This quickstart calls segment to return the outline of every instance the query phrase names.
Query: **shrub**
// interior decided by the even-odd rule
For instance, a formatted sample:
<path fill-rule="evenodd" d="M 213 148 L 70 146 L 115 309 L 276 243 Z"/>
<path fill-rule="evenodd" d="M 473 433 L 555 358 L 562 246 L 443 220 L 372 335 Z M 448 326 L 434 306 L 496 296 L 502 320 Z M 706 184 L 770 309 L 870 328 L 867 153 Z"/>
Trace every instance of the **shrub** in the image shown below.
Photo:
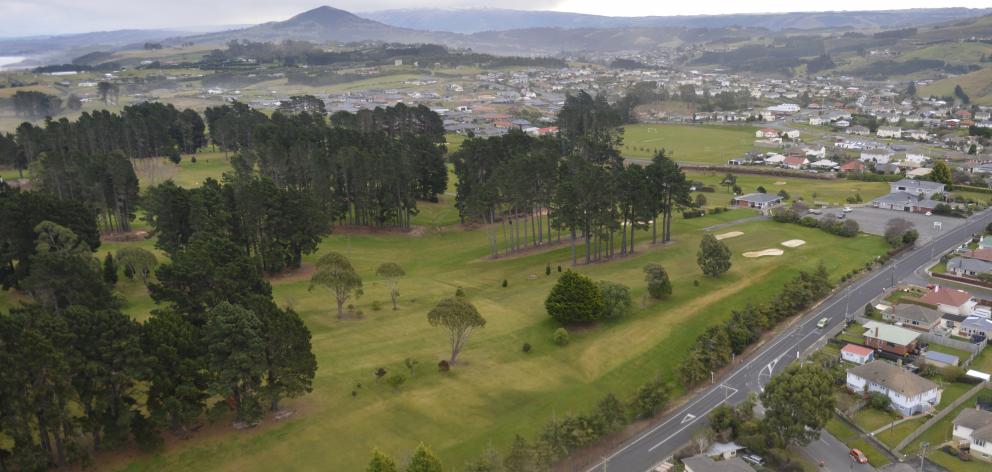
<path fill-rule="evenodd" d="M 891 401 L 888 396 L 879 392 L 870 392 L 868 396 L 868 405 L 872 408 L 878 410 L 884 411 L 888 409 L 891 403 Z"/>
<path fill-rule="evenodd" d="M 660 299 L 672 293 L 672 285 L 669 277 L 662 265 L 652 263 L 645 266 L 643 270 L 645 273 L 645 278 L 649 295 L 653 298 Z"/>
<path fill-rule="evenodd" d="M 682 212 L 684 219 L 690 219 L 700 217 L 706 214 L 705 210 L 699 209 L 694 210 L 686 210 Z"/>
<path fill-rule="evenodd" d="M 570 339 L 569 334 L 567 330 L 563 327 L 557 329 L 553 334 L 553 342 L 560 346 L 564 346 L 570 343 Z"/>
<path fill-rule="evenodd" d="M 464 297 L 466 296 L 465 292 L 463 288 L 459 286 L 459 287 L 456 288 L 455 295 L 457 297 Z"/>
<path fill-rule="evenodd" d="M 941 376 L 948 382 L 955 382 L 959 380 L 964 374 L 964 370 L 957 366 L 949 366 L 951 365 L 940 368 Z"/>
<path fill-rule="evenodd" d="M 633 306 L 631 295 L 628 287 L 622 284 L 606 281 L 600 281 L 597 284 L 602 296 L 604 309 L 602 317 L 609 319 L 620 318 L 629 314 Z"/>
<path fill-rule="evenodd" d="M 561 323 L 580 322 L 587 322 L 594 321 L 603 315 L 604 305 L 602 294 L 594 282 L 587 277 L 568 269 L 558 280 L 545 302 L 545 306 L 549 315 Z"/>
<path fill-rule="evenodd" d="M 371 309 L 374 311 L 380 311 L 382 308 L 382 303 L 378 300 L 373 300 L 371 304 Z"/>
<path fill-rule="evenodd" d="M 507 279 L 503 279 L 501 286 L 504 288 L 508 287 L 508 281 Z"/>
<path fill-rule="evenodd" d="M 765 187 L 759 185 L 756 189 L 757 192 L 760 193 L 765 194 L 767 193 L 767 189 L 766 191 Z"/>
<path fill-rule="evenodd" d="M 438 364 L 438 370 L 441 372 L 448 372 L 450 369 L 450 364 L 445 360 L 441 360 Z"/>
<path fill-rule="evenodd" d="M 659 412 L 664 406 L 668 399 L 669 393 L 668 387 L 661 380 L 657 379 L 640 387 L 631 402 L 631 409 L 634 415 L 639 418 L 650 418 Z"/>
<path fill-rule="evenodd" d="M 551 267 L 549 263 L 546 267 L 545 272 L 546 276 L 549 276 L 551 273 Z"/>
<path fill-rule="evenodd" d="M 532 349 L 532 347 L 530 343 L 525 342 L 522 346 L 522 351 L 525 353 L 530 353 Z"/>
<path fill-rule="evenodd" d="M 374 370 L 374 374 L 376 378 L 377 383 L 379 381 L 378 380 L 385 376 L 387 372 L 385 368 L 379 367 Z"/>

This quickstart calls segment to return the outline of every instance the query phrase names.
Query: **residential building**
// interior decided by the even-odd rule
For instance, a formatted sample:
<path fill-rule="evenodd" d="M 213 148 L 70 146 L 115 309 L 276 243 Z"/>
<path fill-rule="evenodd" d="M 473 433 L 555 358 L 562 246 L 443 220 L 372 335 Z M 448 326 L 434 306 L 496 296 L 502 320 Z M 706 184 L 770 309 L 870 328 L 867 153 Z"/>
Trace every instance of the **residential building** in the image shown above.
<path fill-rule="evenodd" d="M 901 192 L 906 192 L 914 195 L 918 195 L 922 194 L 926 197 L 931 197 L 936 194 L 943 194 L 945 191 L 945 185 L 942 183 L 922 180 L 906 179 L 902 179 L 895 182 L 890 182 L 890 193 Z"/>
<path fill-rule="evenodd" d="M 765 139 L 777 137 L 779 136 L 778 131 L 772 128 L 763 128 L 755 132 L 756 138 L 760 138 Z"/>
<path fill-rule="evenodd" d="M 808 164 L 810 162 L 807 158 L 799 156 L 788 156 L 783 161 L 783 166 L 787 168 L 794 169 L 799 169 Z"/>
<path fill-rule="evenodd" d="M 877 164 L 885 164 L 889 163 L 893 155 L 891 152 L 883 151 L 863 151 L 859 157 L 859 159 L 865 162 L 874 162 Z"/>
<path fill-rule="evenodd" d="M 958 335 L 964 337 L 970 337 L 974 336 L 983 337 L 987 339 L 992 335 L 992 321 L 987 318 L 979 316 L 969 316 L 958 325 Z"/>
<path fill-rule="evenodd" d="M 935 383 L 911 372 L 900 366 L 881 360 L 876 360 L 867 364 L 847 369 L 847 388 L 854 393 L 880 392 L 890 398 L 890 407 L 895 411 L 904 416 L 910 416 L 931 411 L 940 402 L 942 390 Z"/>
<path fill-rule="evenodd" d="M 763 193 L 752 193 L 745 195 L 734 197 L 732 201 L 733 205 L 743 208 L 767 209 L 778 204 L 783 200 L 781 196 Z"/>
<path fill-rule="evenodd" d="M 901 303 L 895 305 L 892 310 L 883 313 L 883 319 L 893 322 L 905 327 L 928 332 L 939 324 L 942 316 L 941 312 L 915 304 Z"/>
<path fill-rule="evenodd" d="M 874 321 L 870 321 L 864 324 L 866 330 L 863 334 L 864 344 L 870 347 L 894 354 L 903 356 L 916 350 L 918 338 L 921 332 Z"/>
<path fill-rule="evenodd" d="M 982 274 L 992 273 L 992 263 L 981 259 L 966 257 L 956 257 L 949 260 L 946 265 L 947 271 L 955 275 L 969 277 L 976 277 Z"/>
<path fill-rule="evenodd" d="M 840 171 L 844 172 L 863 173 L 866 167 L 864 163 L 859 160 L 852 160 L 840 166 Z"/>
<path fill-rule="evenodd" d="M 756 472 L 755 469 L 738 457 L 717 461 L 705 455 L 699 455 L 683 459 L 686 472 Z"/>
<path fill-rule="evenodd" d="M 901 128 L 895 127 L 879 127 L 876 132 L 876 135 L 880 138 L 901 138 L 902 134 Z"/>
<path fill-rule="evenodd" d="M 866 347 L 854 344 L 848 344 L 843 348 L 841 350 L 841 357 L 843 360 L 861 365 L 869 362 L 875 360 L 874 350 Z"/>
<path fill-rule="evenodd" d="M 920 213 L 932 212 L 940 202 L 929 199 L 920 200 L 918 196 L 907 192 L 897 192 L 885 195 L 872 201 L 872 207 L 891 210 Z"/>
<path fill-rule="evenodd" d="M 943 287 L 937 285 L 926 294 L 920 298 L 920 302 L 937 307 L 937 309 L 945 313 L 968 316 L 974 313 L 977 303 L 968 292 L 958 289 Z"/>
<path fill-rule="evenodd" d="M 852 134 L 862 136 L 867 136 L 870 134 L 870 130 L 866 127 L 859 125 L 853 125 L 855 126 L 850 126 L 844 131 L 848 134 Z"/>
<path fill-rule="evenodd" d="M 968 408 L 961 411 L 953 420 L 952 437 L 960 441 L 965 441 L 969 443 L 972 457 L 988 460 L 992 459 L 992 412 L 974 408 Z"/>

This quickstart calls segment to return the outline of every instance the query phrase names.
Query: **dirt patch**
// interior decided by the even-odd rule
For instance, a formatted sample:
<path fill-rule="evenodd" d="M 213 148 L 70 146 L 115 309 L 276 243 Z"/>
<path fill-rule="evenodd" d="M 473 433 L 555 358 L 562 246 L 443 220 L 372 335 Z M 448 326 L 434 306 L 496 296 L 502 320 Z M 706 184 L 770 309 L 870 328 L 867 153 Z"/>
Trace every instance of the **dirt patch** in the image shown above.
<path fill-rule="evenodd" d="M 311 263 L 302 263 L 300 268 L 283 272 L 276 274 L 267 274 L 264 278 L 271 283 L 275 283 L 290 282 L 308 279 L 315 273 L 316 269 L 315 265 Z"/>
<path fill-rule="evenodd" d="M 773 184 L 775 185 L 785 185 L 788 183 L 784 181 L 778 181 Z"/>
<path fill-rule="evenodd" d="M 733 231 L 731 232 L 723 233 L 715 236 L 715 240 L 720 240 L 738 237 L 744 234 L 743 232 L 739 231 Z"/>
<path fill-rule="evenodd" d="M 797 239 L 793 239 L 791 240 L 785 241 L 781 243 L 781 245 L 789 248 L 793 248 L 801 246 L 806 244 L 807 243 L 803 240 Z"/>
<path fill-rule="evenodd" d="M 745 252 L 742 255 L 747 258 L 754 258 L 766 256 L 779 256 L 785 253 L 780 249 L 775 248 L 773 249 L 767 249 L 759 251 L 755 251 Z"/>
<path fill-rule="evenodd" d="M 108 233 L 101 234 L 100 239 L 103 242 L 126 242 L 143 240 L 148 238 L 148 232 L 143 230 L 135 230 L 137 231 Z"/>

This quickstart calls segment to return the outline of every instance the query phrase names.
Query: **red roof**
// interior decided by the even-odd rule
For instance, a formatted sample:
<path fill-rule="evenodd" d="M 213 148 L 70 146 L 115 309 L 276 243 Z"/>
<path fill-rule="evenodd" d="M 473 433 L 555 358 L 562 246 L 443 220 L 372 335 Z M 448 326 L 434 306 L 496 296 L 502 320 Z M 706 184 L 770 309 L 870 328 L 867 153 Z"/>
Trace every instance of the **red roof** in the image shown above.
<path fill-rule="evenodd" d="M 865 169 L 864 163 L 859 160 L 854 160 L 844 164 L 840 167 L 842 171 L 861 170 Z"/>
<path fill-rule="evenodd" d="M 965 257 L 982 260 L 988 262 L 992 262 L 992 247 L 988 248 L 983 248 L 972 251 L 964 254 Z"/>
<path fill-rule="evenodd" d="M 803 157 L 798 157 L 793 156 L 785 158 L 784 163 L 788 165 L 803 165 L 807 160 Z"/>
<path fill-rule="evenodd" d="M 841 351 L 862 357 L 866 357 L 874 352 L 872 349 L 863 346 L 852 344 L 847 344 Z"/>
<path fill-rule="evenodd" d="M 969 301 L 972 297 L 970 293 L 961 290 L 937 286 L 919 300 L 925 304 L 935 305 L 942 304 L 950 306 L 960 306 Z"/>

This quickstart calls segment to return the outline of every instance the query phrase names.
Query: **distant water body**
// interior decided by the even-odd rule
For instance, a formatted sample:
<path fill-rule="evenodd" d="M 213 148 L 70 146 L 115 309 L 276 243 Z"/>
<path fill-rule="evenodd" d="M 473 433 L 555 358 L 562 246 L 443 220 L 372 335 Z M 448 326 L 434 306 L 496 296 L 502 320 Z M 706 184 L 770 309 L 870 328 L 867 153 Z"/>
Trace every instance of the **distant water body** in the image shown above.
<path fill-rule="evenodd" d="M 17 64 L 25 59 L 25 57 L 19 56 L 0 56 L 0 70 L 4 69 L 8 66 L 13 64 Z"/>

